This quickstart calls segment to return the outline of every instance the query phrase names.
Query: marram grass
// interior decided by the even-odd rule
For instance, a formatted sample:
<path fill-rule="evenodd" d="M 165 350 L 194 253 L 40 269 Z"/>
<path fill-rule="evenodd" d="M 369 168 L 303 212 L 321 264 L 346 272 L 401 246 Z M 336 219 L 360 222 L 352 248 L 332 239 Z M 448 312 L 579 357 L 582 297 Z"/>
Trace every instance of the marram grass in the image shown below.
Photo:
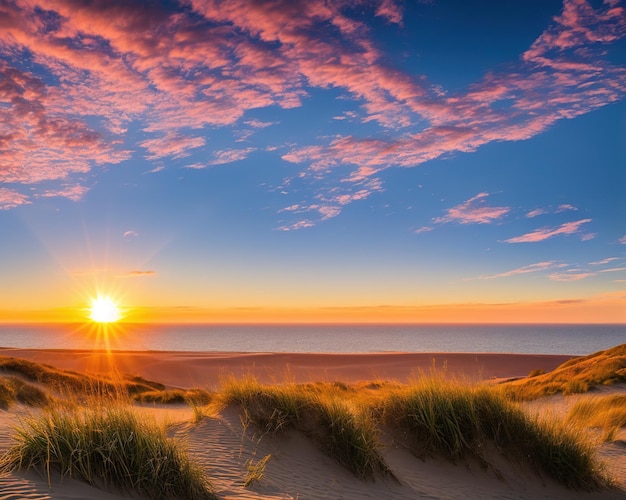
<path fill-rule="evenodd" d="M 558 422 L 543 421 L 527 414 L 520 408 L 506 399 L 503 393 L 491 387 L 483 386 L 473 386 L 440 379 L 422 379 L 406 387 L 389 391 L 379 399 L 376 410 L 381 421 L 395 432 L 397 439 L 404 440 L 417 456 L 442 455 L 453 460 L 472 457 L 481 460 L 486 460 L 481 451 L 488 442 L 493 443 L 504 455 L 530 465 L 572 489 L 592 490 L 609 485 L 610 481 L 600 464 L 596 461 L 593 444 L 581 433 Z"/>
<path fill-rule="evenodd" d="M 84 481 L 94 486 L 106 489 L 128 491 L 153 499 L 211 499 L 216 498 L 209 482 L 200 468 L 190 460 L 178 442 L 166 437 L 164 429 L 143 417 L 139 418 L 130 408 L 114 405 L 70 410 L 50 410 L 25 420 L 16 432 L 15 443 L 3 457 L 0 463 L 0 471 L 8 471 L 35 468 L 49 477 L 53 472 Z"/>
<path fill-rule="evenodd" d="M 626 427 L 626 395 L 622 394 L 600 396 L 578 401 L 572 406 L 567 414 L 566 421 L 576 425 L 598 428 L 602 431 L 602 439 L 605 441 L 610 441 L 614 439 L 617 434 L 621 429 Z"/>
<path fill-rule="evenodd" d="M 340 398 L 337 391 L 341 392 L 341 388 L 332 387 L 327 391 L 308 385 L 287 384 L 283 385 L 262 385 L 252 378 L 228 381 L 219 393 L 217 398 L 225 405 L 234 404 L 241 407 L 246 418 L 264 432 L 275 432 L 290 428 L 300 430 L 312 440 L 321 450 L 361 478 L 373 478 L 379 472 L 386 473 L 390 471 L 381 456 L 378 443 L 378 429 L 373 421 L 363 412 L 355 412 L 345 400 Z"/>

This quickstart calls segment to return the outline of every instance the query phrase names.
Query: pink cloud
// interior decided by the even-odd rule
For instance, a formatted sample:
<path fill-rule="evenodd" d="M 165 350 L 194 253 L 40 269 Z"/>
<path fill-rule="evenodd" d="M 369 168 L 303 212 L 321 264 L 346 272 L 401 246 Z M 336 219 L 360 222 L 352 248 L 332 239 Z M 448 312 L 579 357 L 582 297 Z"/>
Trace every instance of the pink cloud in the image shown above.
<path fill-rule="evenodd" d="M 592 266 L 600 265 L 604 265 L 619 259 L 618 257 L 611 257 L 609 258 L 603 259 L 598 261 L 590 262 L 589 265 L 594 265 Z"/>
<path fill-rule="evenodd" d="M 138 233 L 137 232 L 132 230 L 128 230 L 123 233 L 123 237 L 126 238 L 131 238 L 138 237 Z"/>
<path fill-rule="evenodd" d="M 557 268 L 568 266 L 565 264 L 559 264 L 554 261 L 546 261 L 528 265 L 508 271 L 492 275 L 478 277 L 481 279 L 491 279 L 514 276 L 524 274 L 532 273 Z"/>
<path fill-rule="evenodd" d="M 174 158 L 180 158 L 188 156 L 190 154 L 189 150 L 200 147 L 205 145 L 205 139 L 200 137 L 186 137 L 174 132 L 167 132 L 164 136 L 145 140 L 137 144 L 147 149 L 150 154 L 146 157 L 149 159 L 155 159 L 170 156 Z"/>
<path fill-rule="evenodd" d="M 134 270 L 119 276 L 117 277 L 122 278 L 127 278 L 148 277 L 152 277 L 157 275 L 157 272 L 156 272 L 152 270 Z"/>
<path fill-rule="evenodd" d="M 549 279 L 555 281 L 562 281 L 564 282 L 577 281 L 591 277 L 595 276 L 595 273 L 587 272 L 573 269 L 562 273 L 554 273 L 549 275 Z"/>
<path fill-rule="evenodd" d="M 625 235 L 621 237 L 618 241 L 622 244 L 626 244 L 626 235 Z"/>
<path fill-rule="evenodd" d="M 442 223 L 455 222 L 463 224 L 479 223 L 482 224 L 491 223 L 507 214 L 511 209 L 507 207 L 491 207 L 485 205 L 489 193 L 482 192 L 471 198 L 465 202 L 452 208 L 448 209 L 445 216 L 436 218 L 432 221 L 438 224 Z"/>
<path fill-rule="evenodd" d="M 548 213 L 543 209 L 534 209 L 527 213 L 526 216 L 528 218 L 533 218 L 537 216 L 542 215 Z"/>
<path fill-rule="evenodd" d="M 209 162 L 210 165 L 218 165 L 240 161 L 248 157 L 251 152 L 255 150 L 255 148 L 248 148 L 244 149 L 233 149 L 218 151 L 214 153 L 215 159 Z"/>
<path fill-rule="evenodd" d="M 329 2 L 318 0 L 277 0 L 272 2 L 185 0 L 186 9 L 167 10 L 167 3 L 100 0 L 17 0 L 1 4 L 0 42 L 0 102 L 0 182 L 29 185 L 37 196 L 40 181 L 58 182 L 63 187 L 89 175 L 101 165 L 120 163 L 133 155 L 121 146 L 131 125 L 155 136 L 139 144 L 147 149 L 149 159 L 186 157 L 190 150 L 206 146 L 201 137 L 190 137 L 188 131 L 227 126 L 240 122 L 255 129 L 266 123 L 246 117 L 248 111 L 273 106 L 288 109 L 300 106 L 311 89 L 333 89 L 360 106 L 359 112 L 347 111 L 342 115 L 398 131 L 399 139 L 359 138 L 344 135 L 325 139 L 323 144 L 295 146 L 281 158 L 302 165 L 294 180 L 311 183 L 317 192 L 303 206 L 341 207 L 368 197 L 358 194 L 375 175 L 390 167 L 412 167 L 459 152 L 470 152 L 492 141 L 523 140 L 537 135 L 561 119 L 572 118 L 621 99 L 626 92 L 626 71 L 603 60 L 601 45 L 614 42 L 626 34 L 623 8 L 611 2 L 594 9 L 585 0 L 564 0 L 562 11 L 516 62 L 486 76 L 466 89 L 451 94 L 425 77 L 394 69 L 372 40 L 369 27 L 353 11 L 357 9 L 400 26 L 402 22 L 402 3 L 391 0 L 364 0 Z M 213 165 L 245 158 L 247 149 L 217 151 Z M 28 60 L 48 76 L 45 81 L 10 61 Z M 314 208 L 310 220 L 323 220 L 327 215 Z M 341 167 L 343 178 L 337 180 L 337 167 Z"/>
<path fill-rule="evenodd" d="M 539 242 L 560 235 L 571 235 L 579 232 L 580 226 L 591 221 L 591 219 L 583 219 L 577 221 L 565 223 L 556 228 L 542 228 L 523 235 L 505 240 L 505 242 L 510 243 Z"/>
<path fill-rule="evenodd" d="M 28 196 L 22 194 L 12 190 L 5 188 L 0 188 L 0 210 L 5 210 L 13 208 L 25 204 L 30 204 Z"/>
<path fill-rule="evenodd" d="M 80 201 L 89 190 L 87 187 L 80 185 L 73 185 L 54 190 L 47 190 L 40 193 L 36 196 L 43 197 L 62 197 L 67 198 L 73 201 Z"/>

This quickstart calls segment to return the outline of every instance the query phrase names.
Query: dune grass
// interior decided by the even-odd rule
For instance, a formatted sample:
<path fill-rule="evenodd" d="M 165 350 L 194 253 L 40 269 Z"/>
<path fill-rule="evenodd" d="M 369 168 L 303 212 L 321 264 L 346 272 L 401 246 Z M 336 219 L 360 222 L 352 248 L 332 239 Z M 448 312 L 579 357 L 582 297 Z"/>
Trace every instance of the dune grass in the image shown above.
<path fill-rule="evenodd" d="M 241 408 L 244 425 L 253 424 L 264 434 L 293 429 L 301 432 L 323 451 L 360 478 L 365 479 L 392 473 L 384 460 L 381 439 L 383 431 L 412 450 L 418 457 L 441 456 L 456 462 L 474 458 L 487 466 L 495 449 L 508 458 L 528 465 L 571 488 L 590 490 L 610 486 L 611 482 L 595 458 L 594 447 L 582 425 L 613 429 L 624 424 L 626 402 L 620 398 L 607 398 L 573 408 L 566 422 L 544 421 L 526 413 L 510 398 L 521 399 L 528 393 L 511 391 L 511 384 L 478 386 L 434 376 L 424 376 L 408 384 L 380 381 L 351 386 L 340 382 L 299 384 L 265 385 L 251 377 L 226 380 L 218 392 L 212 393 L 199 389 L 166 391 L 162 385 L 136 377 L 118 378 L 122 383 L 104 377 L 79 374 L 6 357 L 0 360 L 0 370 L 19 375 L 12 377 L 0 377 L 0 406 L 16 401 L 29 402 L 35 405 L 53 402 L 37 417 L 25 420 L 16 437 L 17 442 L 3 458 L 0 467 L 4 471 L 35 467 L 49 475 L 52 471 L 82 479 L 94 485 L 133 491 L 152 498 L 214 498 L 210 485 L 175 442 L 166 439 L 163 429 L 150 422 L 139 421 L 128 405 L 135 401 L 159 403 L 188 403 L 194 411 L 193 422 L 201 421 L 206 411 L 234 404 Z M 613 349 L 611 356 L 619 360 L 616 366 L 604 352 L 570 361 L 559 368 L 573 371 L 577 382 L 619 380 L 621 357 L 626 355 L 626 349 Z M 48 395 L 37 386 L 57 387 L 68 380 L 74 381 L 60 393 L 67 395 L 84 390 L 88 394 L 73 400 L 87 402 L 86 408 L 71 403 L 71 398 L 59 399 Z M 531 393 L 546 393 L 545 387 L 557 382 L 546 377 L 541 390 L 533 388 Z M 552 375 L 538 373 L 524 383 Z M 253 474 L 263 473 L 264 463 Z M 30 384 L 23 379 L 36 381 L 37 385 Z"/>
<path fill-rule="evenodd" d="M 382 446 L 379 437 L 383 428 L 420 457 L 441 456 L 456 462 L 475 458 L 486 465 L 490 462 L 483 452 L 491 443 L 506 457 L 528 465 L 572 489 L 591 490 L 610 485 L 610 480 L 597 460 L 592 442 L 579 430 L 558 422 L 543 421 L 529 415 L 508 399 L 500 389 L 489 386 L 475 386 L 442 378 L 424 377 L 406 385 L 382 385 L 372 391 L 334 384 L 313 384 L 273 386 L 264 385 L 251 378 L 229 381 L 216 396 L 224 404 L 238 404 L 248 419 L 264 432 L 272 432 L 292 428 L 302 431 L 324 451 L 361 478 L 374 477 L 378 471 L 390 471 L 381 455 Z"/>
<path fill-rule="evenodd" d="M 330 386 L 322 390 L 322 386 L 289 384 L 277 386 L 263 385 L 252 377 L 238 380 L 233 379 L 226 382 L 216 397 L 223 405 L 237 405 L 241 407 L 247 420 L 255 425 L 264 432 L 276 432 L 292 428 L 301 431 L 313 441 L 320 449 L 361 478 L 373 478 L 378 473 L 387 473 L 388 469 L 379 452 L 377 427 L 365 412 L 354 411 L 346 401 L 338 396 L 337 392 L 343 389 Z"/>
<path fill-rule="evenodd" d="M 7 409 L 14 404 L 19 402 L 31 406 L 38 407 L 48 405 L 52 400 L 43 390 L 16 377 L 0 377 L 0 409 Z"/>
<path fill-rule="evenodd" d="M 75 396 L 76 394 L 101 395 L 109 397 L 116 396 L 126 397 L 130 395 L 153 391 L 161 391 L 165 389 L 165 385 L 134 376 L 121 376 L 113 378 L 102 375 L 93 375 L 58 369 L 49 365 L 34 362 L 24 359 L 0 356 L 0 372 L 20 377 L 30 382 L 41 384 L 55 391 Z"/>
<path fill-rule="evenodd" d="M 187 403 L 191 405 L 206 405 L 210 403 L 213 397 L 211 393 L 205 390 L 196 388 L 187 390 L 178 389 L 142 392 L 132 396 L 132 400 L 143 403 L 176 404 Z"/>
<path fill-rule="evenodd" d="M 520 401 L 536 399 L 540 397 L 561 393 L 566 395 L 586 392 L 598 385 L 609 385 L 617 383 L 626 383 L 626 343 L 613 348 L 598 352 L 587 356 L 574 358 L 562 364 L 552 371 L 544 374 L 538 373 L 531 374 L 528 378 L 507 382 L 501 385 L 509 398 Z"/>
<path fill-rule="evenodd" d="M 615 395 L 599 396 L 579 401 L 571 407 L 566 417 L 566 421 L 574 424 L 597 428 L 602 431 L 602 438 L 605 442 L 613 440 L 620 429 L 626 427 L 626 395 L 622 394 L 613 394 Z"/>
<path fill-rule="evenodd" d="M 71 410 L 50 410 L 23 421 L 15 436 L 16 442 L 0 460 L 0 472 L 34 468 L 49 476 L 54 472 L 84 481 L 96 487 L 133 492 L 152 499 L 216 499 L 210 484 L 199 467 L 192 463 L 178 442 L 167 438 L 164 429 L 143 417 L 139 418 L 130 408 L 114 404 L 106 404 Z"/>
<path fill-rule="evenodd" d="M 541 421 L 526 414 L 496 389 L 486 386 L 472 386 L 448 380 L 423 378 L 401 389 L 395 389 L 384 395 L 376 404 L 380 420 L 393 430 L 397 440 L 404 441 L 417 456 L 440 455 L 455 461 L 466 458 L 474 458 L 484 463 L 489 463 L 483 452 L 486 444 L 492 443 L 507 457 L 529 465 L 573 489 L 593 490 L 608 485 L 610 481 L 595 458 L 593 445 L 584 435 L 560 423 Z"/>

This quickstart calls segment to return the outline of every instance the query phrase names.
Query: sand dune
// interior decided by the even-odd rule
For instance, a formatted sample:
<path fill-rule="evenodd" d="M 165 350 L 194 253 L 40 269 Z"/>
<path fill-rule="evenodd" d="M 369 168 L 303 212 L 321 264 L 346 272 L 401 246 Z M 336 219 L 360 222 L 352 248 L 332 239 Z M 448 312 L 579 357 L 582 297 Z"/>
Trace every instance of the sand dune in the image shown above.
<path fill-rule="evenodd" d="M 263 435 L 253 426 L 244 427 L 238 408 L 227 408 L 194 424 L 192 411 L 187 405 L 175 406 L 137 405 L 137 410 L 169 423 L 169 434 L 187 443 L 190 454 L 202 467 L 214 484 L 221 499 L 388 499 L 393 500 L 423 498 L 440 499 L 471 498 L 516 499 L 626 499 L 626 491 L 620 490 L 590 493 L 572 491 L 517 464 L 511 463 L 494 453 L 490 468 L 472 462 L 456 465 L 442 459 L 420 460 L 385 436 L 383 454 L 395 477 L 380 477 L 373 481 L 360 480 L 323 453 L 308 438 L 296 431 Z M 116 353 L 110 358 L 104 353 L 2 349 L 0 354 L 26 358 L 73 370 L 105 370 L 113 364 L 116 369 L 179 387 L 213 387 L 224 375 L 252 373 L 269 382 L 283 381 L 285 376 L 298 381 L 339 380 L 354 382 L 377 378 L 391 378 L 404 382 L 419 370 L 427 371 L 434 364 L 439 368 L 446 366 L 448 372 L 478 378 L 521 376 L 536 368 L 552 369 L 570 356 L 458 354 L 402 354 L 398 353 L 353 355 L 205 353 Z M 0 500 L 27 499 L 91 499 L 102 500 L 125 497 L 120 494 L 102 491 L 68 478 L 53 478 L 51 484 L 33 472 L 11 474 L 0 478 Z M 10 432 L 21 416 L 36 411 L 17 405 L 9 411 L 0 411 L 0 454 L 10 446 Z M 619 443 L 603 446 L 601 451 L 626 489 L 626 449 Z M 559 417 L 574 400 L 570 397 L 554 396 L 528 404 L 528 410 L 541 413 L 552 411 Z M 243 485 L 249 461 L 255 462 L 270 454 L 263 478 L 247 487 Z M 626 392 L 626 386 L 620 385 L 605 390 Z"/>

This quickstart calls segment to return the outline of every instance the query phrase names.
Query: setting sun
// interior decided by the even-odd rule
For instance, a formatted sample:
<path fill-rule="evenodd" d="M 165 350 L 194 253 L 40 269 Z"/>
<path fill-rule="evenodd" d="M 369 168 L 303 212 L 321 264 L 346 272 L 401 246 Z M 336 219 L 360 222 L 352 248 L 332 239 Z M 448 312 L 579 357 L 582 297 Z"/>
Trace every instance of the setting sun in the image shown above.
<path fill-rule="evenodd" d="M 119 308 L 110 297 L 104 296 L 100 296 L 92 300 L 90 311 L 90 317 L 93 321 L 101 323 L 109 323 L 118 321 L 121 317 L 121 313 Z"/>

